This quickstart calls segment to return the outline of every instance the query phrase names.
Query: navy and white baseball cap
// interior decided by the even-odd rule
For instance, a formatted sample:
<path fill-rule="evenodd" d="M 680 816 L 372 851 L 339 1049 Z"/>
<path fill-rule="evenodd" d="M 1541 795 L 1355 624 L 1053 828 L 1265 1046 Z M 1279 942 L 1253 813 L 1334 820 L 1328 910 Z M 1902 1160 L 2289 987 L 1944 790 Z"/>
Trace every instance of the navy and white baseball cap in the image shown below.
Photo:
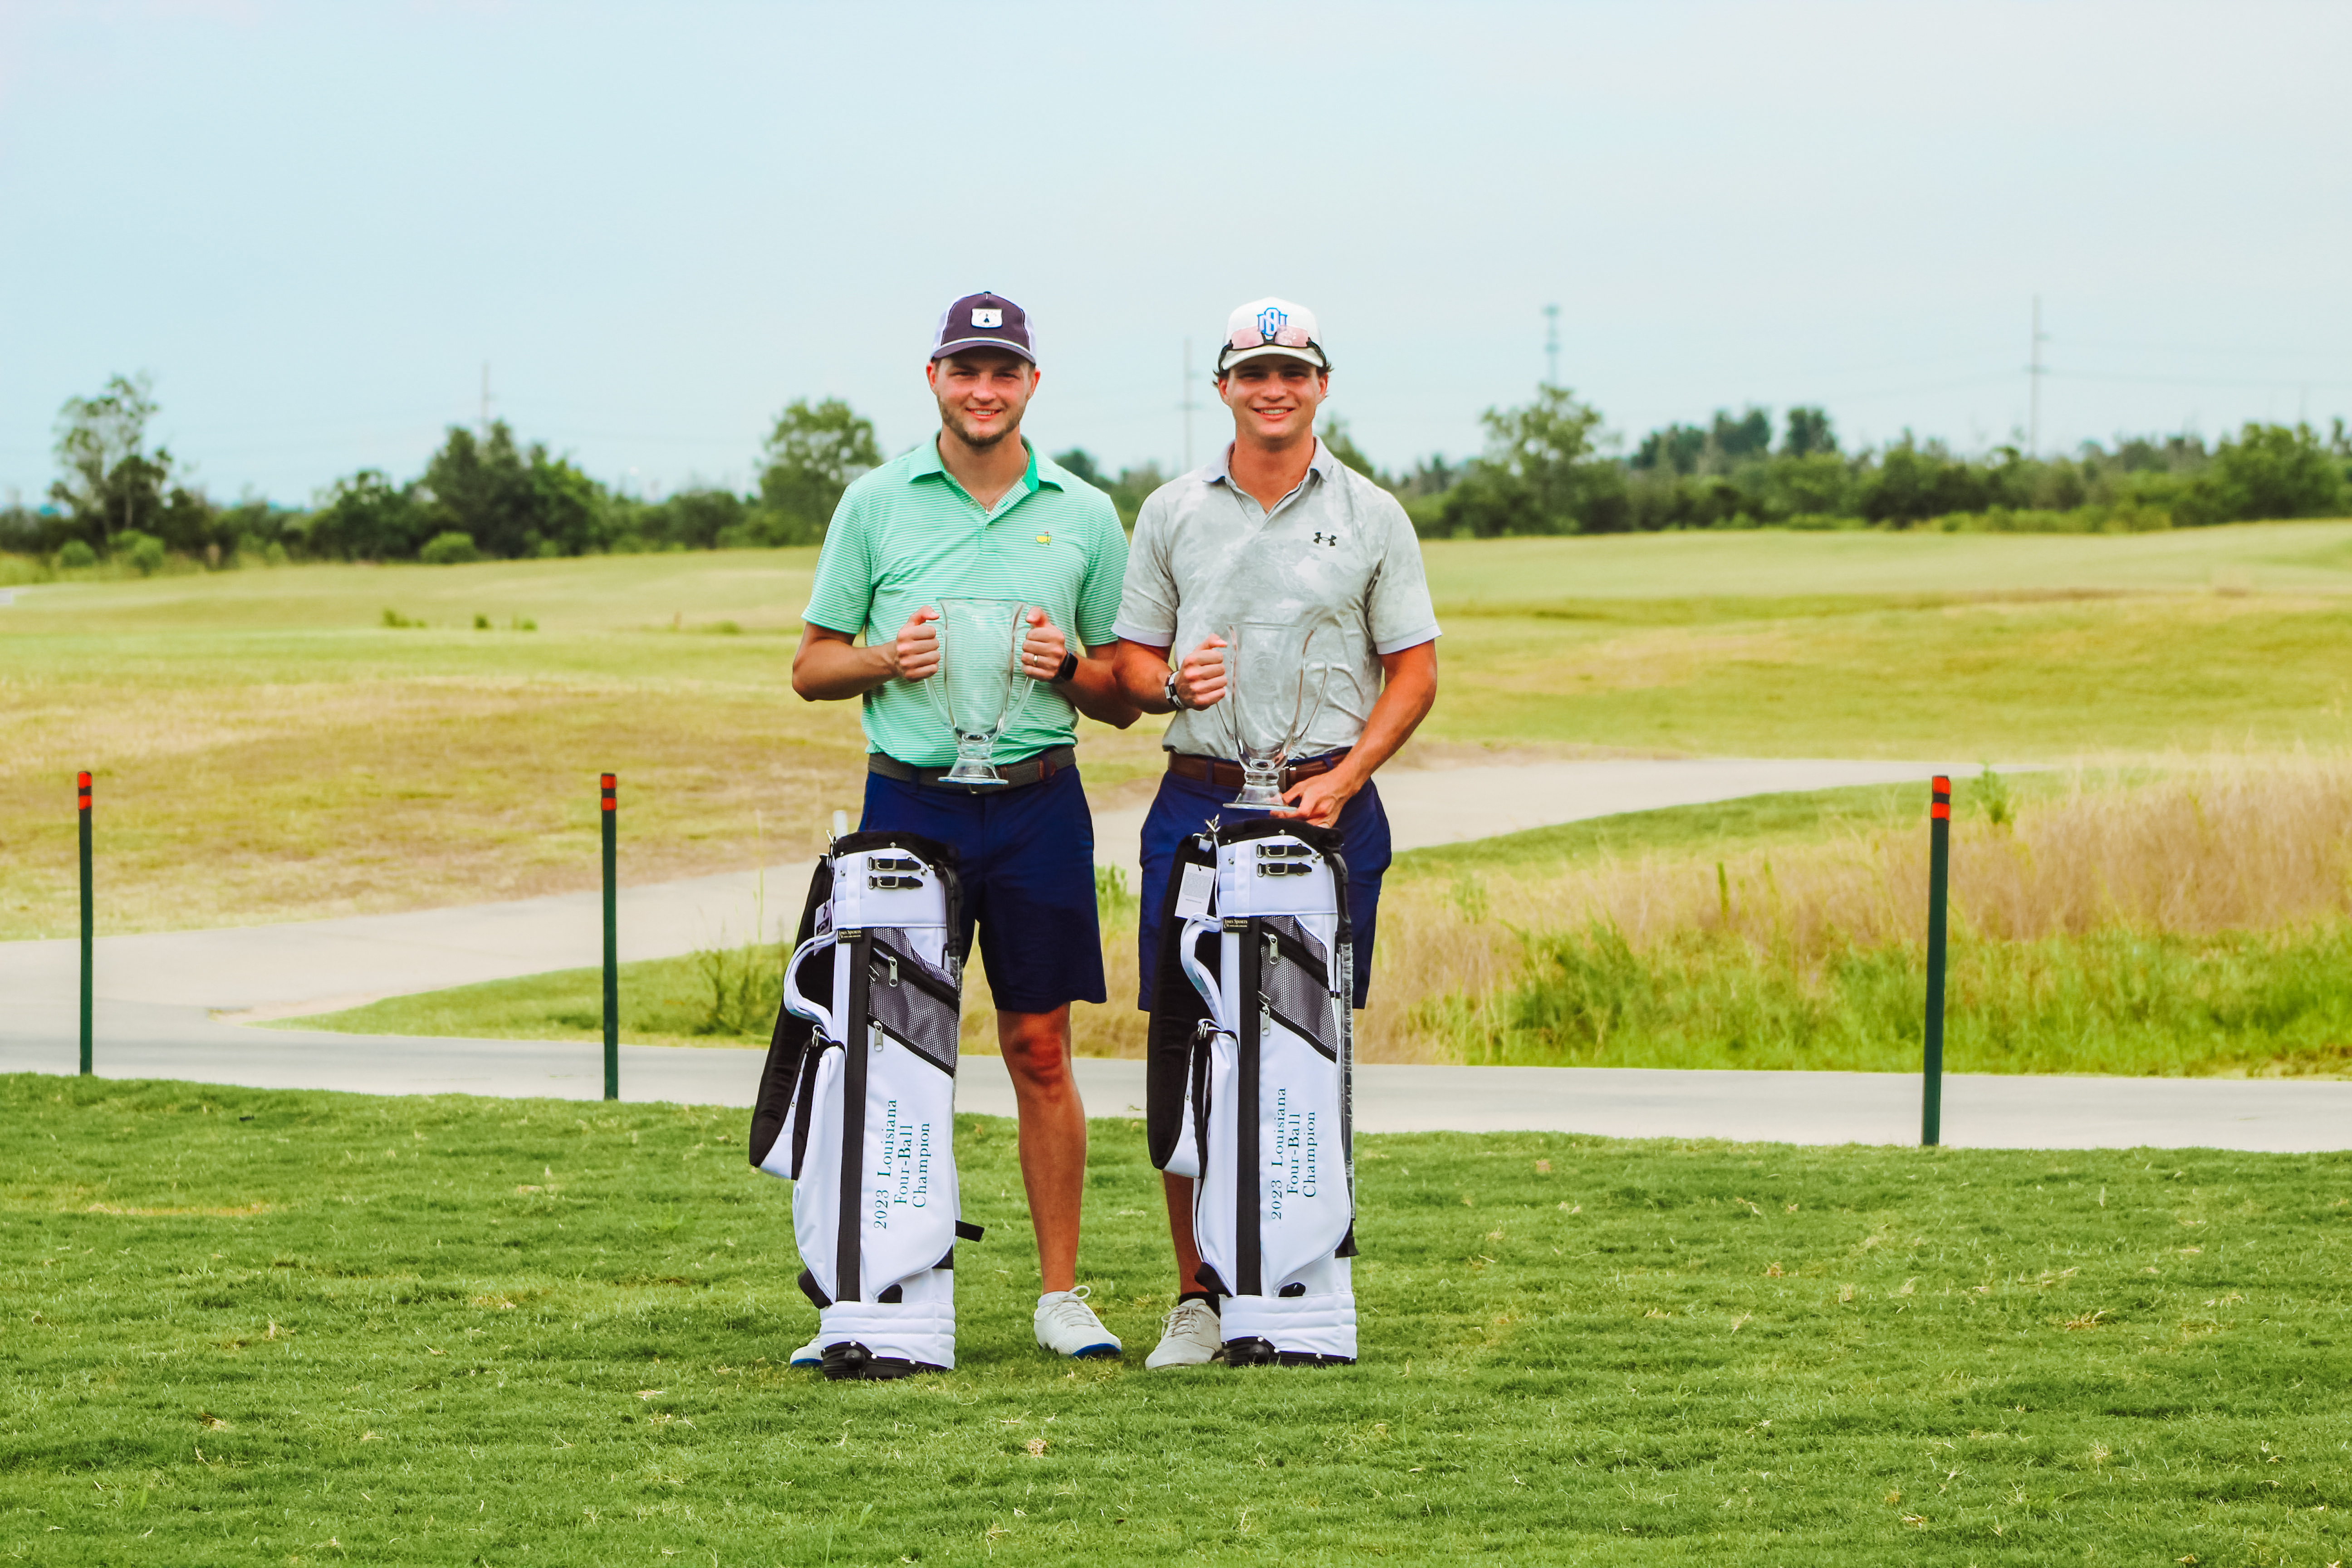
<path fill-rule="evenodd" d="M 940 317 L 931 359 L 935 360 L 962 351 L 982 348 L 999 349 L 1013 353 L 1034 364 L 1038 363 L 1034 338 L 1024 310 L 995 292 L 985 291 L 958 299 Z"/>
<path fill-rule="evenodd" d="M 1321 345 L 1316 318 L 1308 309 L 1280 298 L 1269 297 L 1238 306 L 1229 316 L 1226 340 L 1217 360 L 1217 372 L 1221 375 L 1232 365 L 1250 359 L 1280 355 L 1300 359 L 1328 372 L 1331 366 Z"/>

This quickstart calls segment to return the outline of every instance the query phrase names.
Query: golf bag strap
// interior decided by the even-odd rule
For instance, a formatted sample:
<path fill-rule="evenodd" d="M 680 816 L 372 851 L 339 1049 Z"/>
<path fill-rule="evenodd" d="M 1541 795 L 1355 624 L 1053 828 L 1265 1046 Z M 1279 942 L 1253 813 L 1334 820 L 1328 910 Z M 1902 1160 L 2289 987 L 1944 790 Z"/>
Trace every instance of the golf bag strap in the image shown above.
<path fill-rule="evenodd" d="M 841 1128 L 838 1220 L 835 1278 L 836 1300 L 861 1300 L 861 1212 L 850 1196 L 861 1193 L 865 1158 L 867 1081 L 870 1055 L 870 937 L 862 930 L 849 939 L 845 956 L 836 944 L 836 963 L 845 955 L 850 963 L 847 1016 L 842 1022 L 845 1036 Z"/>
<path fill-rule="evenodd" d="M 1175 911 L 1188 867 L 1202 868 L 1213 878 L 1216 863 L 1214 849 L 1203 847 L 1202 837 L 1189 835 L 1180 840 L 1160 910 L 1157 952 L 1151 955 L 1154 979 L 1153 1005 L 1148 1022 L 1146 1110 L 1149 1151 L 1154 1168 L 1164 1168 L 1181 1140 L 1183 1110 L 1199 1026 L 1210 1016 L 1207 1006 L 1183 969 L 1181 954 L 1189 928 Z"/>
<path fill-rule="evenodd" d="M 790 1113 L 793 1097 L 801 1078 L 803 1062 L 813 1043 L 814 1026 L 780 1005 L 754 1107 L 749 1146 L 750 1163 L 755 1170 L 764 1165 Z M 832 862 L 821 856 L 813 873 L 804 909 L 791 953 L 814 937 L 817 914 L 830 898 L 832 889 Z M 796 1148 L 791 1168 L 798 1170 L 800 1151 Z M 798 1124 L 804 1139 L 806 1123 L 804 1116 Z"/>
<path fill-rule="evenodd" d="M 984 1238 L 984 1227 L 959 1218 L 955 1225 L 955 1233 L 960 1240 L 978 1242 Z"/>
<path fill-rule="evenodd" d="M 1352 1137 L 1353 1069 L 1352 1037 L 1355 984 L 1352 929 L 1347 863 L 1339 846 L 1334 844 L 1321 850 L 1330 867 L 1337 915 L 1331 980 L 1334 993 L 1343 1003 L 1338 1013 L 1343 1038 L 1339 1059 L 1342 1075 L 1340 1110 L 1341 1148 L 1348 1178 L 1350 1210 L 1354 1207 Z M 1352 1223 L 1337 1256 L 1356 1257 Z"/>
<path fill-rule="evenodd" d="M 1239 931 L 1241 1016 L 1238 1020 L 1235 1145 L 1235 1293 L 1251 1295 L 1262 1294 L 1260 1214 L 1260 1092 L 1261 1089 L 1263 928 L 1260 920 L 1251 917 L 1226 921 L 1226 930 Z"/>

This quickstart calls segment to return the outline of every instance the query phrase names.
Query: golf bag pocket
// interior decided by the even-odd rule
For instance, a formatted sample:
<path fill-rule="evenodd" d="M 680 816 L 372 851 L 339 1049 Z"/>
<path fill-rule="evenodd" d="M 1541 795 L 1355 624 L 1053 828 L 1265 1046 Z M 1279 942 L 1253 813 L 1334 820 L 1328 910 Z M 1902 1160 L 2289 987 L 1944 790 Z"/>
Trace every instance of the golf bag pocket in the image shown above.
<path fill-rule="evenodd" d="M 754 1121 L 753 1164 L 793 1183 L 793 1226 L 803 1264 L 799 1285 L 819 1310 L 828 1376 L 876 1376 L 953 1364 L 952 1249 L 961 1229 L 952 1140 L 961 966 L 952 850 L 912 835 L 872 833 L 841 837 L 819 867 L 801 938 L 786 965 L 782 1008 Z"/>

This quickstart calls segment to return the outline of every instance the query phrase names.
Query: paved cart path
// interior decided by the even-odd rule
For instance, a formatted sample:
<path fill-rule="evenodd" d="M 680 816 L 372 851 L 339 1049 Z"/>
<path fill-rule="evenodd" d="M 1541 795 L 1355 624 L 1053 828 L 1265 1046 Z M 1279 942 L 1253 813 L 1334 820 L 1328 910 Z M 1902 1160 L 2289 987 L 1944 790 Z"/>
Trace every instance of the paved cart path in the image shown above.
<path fill-rule="evenodd" d="M 226 929 L 102 937 L 98 943 L 96 990 L 101 999 L 285 1016 L 333 1010 L 383 997 L 597 964 L 601 960 L 601 895 L 585 892 L 407 913 Z M 1822 760 L 1584 761 L 1392 772 L 1380 780 L 1400 851 L 1621 813 L 1787 792 L 1927 779 L 1939 764 Z M 701 948 L 750 942 L 761 925 L 772 936 L 797 920 L 808 867 L 801 861 L 765 873 L 763 921 L 760 875 L 746 871 L 623 889 L 620 898 L 620 952 L 623 961 L 679 956 Z M 69 940 L 0 943 L 0 1002 L 74 998 L 78 988 L 79 942 Z M 1132 868 L 1142 811 L 1103 812 L 1096 824 L 1099 861 Z"/>
<path fill-rule="evenodd" d="M 1913 1075 L 1369 1065 L 1358 1068 L 1355 1125 L 1363 1131 L 1543 1130 L 1627 1137 L 1717 1138 L 1748 1142 L 1905 1144 L 1917 1142 L 1920 1082 Z M 113 1078 L 168 1078 L 260 1087 L 595 1100 L 602 1091 L 601 1047 L 538 1042 L 362 1037 L 315 1031 L 262 1030 L 219 1023 L 184 1007 L 110 1002 L 98 1011 L 100 1074 Z M 1949 1146 L 2016 1148 L 2201 1147 L 2289 1152 L 2352 1148 L 2352 1082 L 2071 1078 L 1957 1075 L 1946 1079 L 1943 1136 Z M 747 1107 L 755 1096 L 764 1052 L 740 1049 L 623 1047 L 621 1078 L 625 1099 Z M 0 1071 L 71 1071 L 73 1018 L 68 1009 L 44 1005 L 0 1014 Z M 1091 1116 L 1139 1116 L 1144 1095 L 1141 1062 L 1082 1058 L 1076 1068 Z M 959 1110 L 1011 1116 L 1013 1091 L 999 1058 L 966 1057 L 958 1079 Z"/>
<path fill-rule="evenodd" d="M 260 1030 L 215 1020 L 213 1010 L 307 1007 L 591 964 L 598 952 L 598 899 L 590 893 L 400 915 L 232 930 L 107 938 L 99 944 L 98 1069 L 104 1075 L 382 1093 L 456 1093 L 594 1099 L 601 1091 L 601 1054 L 595 1047 L 519 1041 L 362 1037 L 317 1031 Z M 1916 1142 L 1919 1082 L 1901 1075 L 1370 1066 L 1360 1068 L 1357 1125 L 1368 1131 L 1533 1130 L 1814 1143 Z M 2352 1082 L 1955 1076 L 1947 1081 L 1943 1130 L 1949 1144 L 1990 1147 L 2210 1147 L 2284 1151 L 2352 1148 Z M 1578 763 L 1399 773 L 1382 780 L 1399 847 L 1414 847 L 1633 810 L 1855 784 L 1925 779 L 1933 764 L 1713 760 Z M 0 1071 L 71 1071 L 76 1055 L 76 944 L 64 942 L 0 944 Z M 751 934 L 752 878 L 747 873 L 631 889 L 623 895 L 623 956 L 667 956 Z M 626 1047 L 621 1054 L 626 1099 L 747 1106 L 757 1089 L 759 1051 Z M 1128 1117 L 1143 1102 L 1140 1063 L 1087 1059 L 1077 1069 L 1092 1114 Z M 976 1112 L 1011 1114 L 1011 1088 L 998 1059 L 971 1058 L 959 1079 L 959 1105 Z M 1132 841 L 1140 812 L 1104 813 L 1097 835 L 1107 853 Z M 769 877 L 771 920 L 795 905 L 800 867 Z"/>

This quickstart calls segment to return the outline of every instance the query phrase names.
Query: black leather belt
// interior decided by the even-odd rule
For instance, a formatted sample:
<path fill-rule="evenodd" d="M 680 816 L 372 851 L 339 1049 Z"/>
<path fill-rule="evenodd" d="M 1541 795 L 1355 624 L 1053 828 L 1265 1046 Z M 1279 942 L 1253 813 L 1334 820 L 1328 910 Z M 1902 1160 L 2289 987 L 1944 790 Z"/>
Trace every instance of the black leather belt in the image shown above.
<path fill-rule="evenodd" d="M 1168 756 L 1167 771 L 1178 776 L 1220 787 L 1238 788 L 1244 783 L 1244 770 L 1236 763 L 1171 752 Z M 1286 792 L 1297 781 L 1330 772 L 1349 753 L 1344 750 L 1307 760 L 1282 770 L 1279 787 Z"/>
<path fill-rule="evenodd" d="M 986 794 L 1040 783 L 1076 765 L 1075 747 L 1065 745 L 1046 749 L 1017 763 L 995 764 L 995 770 L 1005 782 L 1002 784 L 971 784 L 943 782 L 949 767 L 916 767 L 880 752 L 868 752 L 868 772 L 896 780 L 961 793 Z"/>

